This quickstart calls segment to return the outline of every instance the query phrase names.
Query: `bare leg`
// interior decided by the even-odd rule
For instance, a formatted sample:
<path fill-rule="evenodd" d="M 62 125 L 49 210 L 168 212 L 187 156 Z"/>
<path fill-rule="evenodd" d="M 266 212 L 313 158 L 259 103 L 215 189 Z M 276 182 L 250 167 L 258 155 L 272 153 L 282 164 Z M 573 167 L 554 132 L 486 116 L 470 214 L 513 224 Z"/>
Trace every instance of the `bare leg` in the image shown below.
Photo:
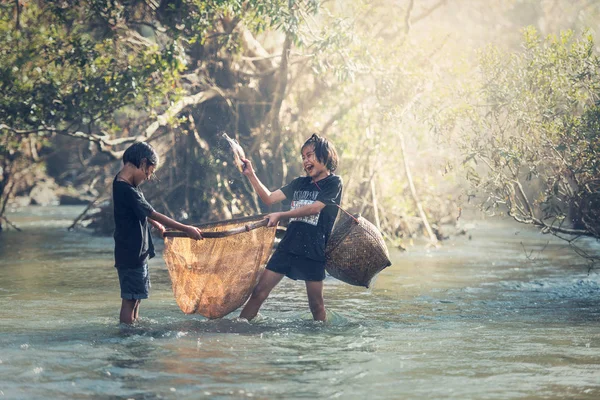
<path fill-rule="evenodd" d="M 122 299 L 122 304 L 120 314 L 120 323 L 131 324 L 135 321 L 139 304 L 139 300 L 130 300 Z"/>
<path fill-rule="evenodd" d="M 323 281 L 306 281 L 306 286 L 309 305 L 311 311 L 313 315 L 314 320 L 321 321 L 326 321 L 326 312 L 324 304 L 323 293 Z"/>
<path fill-rule="evenodd" d="M 135 323 L 138 319 L 139 317 L 139 312 L 141 301 L 142 300 L 137 300 L 134 309 L 133 317 Z"/>
<path fill-rule="evenodd" d="M 261 277 L 250 298 L 244 307 L 240 314 L 240 318 L 244 318 L 250 320 L 256 316 L 261 306 L 268 296 L 273 288 L 280 282 L 284 275 L 265 269 Z"/>

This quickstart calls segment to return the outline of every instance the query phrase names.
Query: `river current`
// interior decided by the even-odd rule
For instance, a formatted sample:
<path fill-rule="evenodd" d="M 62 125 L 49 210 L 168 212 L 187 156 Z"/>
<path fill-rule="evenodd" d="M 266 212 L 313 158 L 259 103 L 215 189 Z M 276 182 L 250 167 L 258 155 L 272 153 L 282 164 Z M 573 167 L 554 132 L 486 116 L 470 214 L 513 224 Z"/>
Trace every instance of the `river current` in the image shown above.
<path fill-rule="evenodd" d="M 120 301 L 117 275 L 112 264 L 113 241 L 82 229 L 68 233 L 67 228 L 81 207 L 29 207 L 7 214 L 23 231 L 8 230 L 0 233 L 0 398 L 15 399 L 247 399 L 531 399 L 600 399 L 600 276 L 561 241 L 531 228 L 506 221 L 477 220 L 469 224 L 468 234 L 446 240 L 439 250 L 416 246 L 405 252 L 390 248 L 393 266 L 380 273 L 371 289 L 353 287 L 329 277 L 325 280 L 325 298 L 329 321 L 325 324 L 312 322 L 303 283 L 284 279 L 266 302 L 259 317 L 251 323 L 238 321 L 238 311 L 218 321 L 183 314 L 175 304 L 166 267 L 160 254 L 149 263 L 152 283 L 150 299 L 142 301 L 139 324 L 129 328 L 118 325 Z M 582 244 L 591 251 L 600 252 L 600 246 L 592 240 Z"/>

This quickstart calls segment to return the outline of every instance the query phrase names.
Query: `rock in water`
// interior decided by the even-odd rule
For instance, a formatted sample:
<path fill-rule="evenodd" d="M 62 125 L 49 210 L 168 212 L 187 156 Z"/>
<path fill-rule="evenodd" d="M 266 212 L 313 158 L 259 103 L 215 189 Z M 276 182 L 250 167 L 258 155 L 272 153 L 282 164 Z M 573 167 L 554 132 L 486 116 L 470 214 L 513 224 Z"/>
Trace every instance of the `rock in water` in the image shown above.
<path fill-rule="evenodd" d="M 46 206 L 51 205 L 57 205 L 59 202 L 58 196 L 56 194 L 56 190 L 58 187 L 53 180 L 43 180 L 36 183 L 36 184 L 32 189 L 29 196 L 31 200 L 31 204 L 36 205 Z"/>

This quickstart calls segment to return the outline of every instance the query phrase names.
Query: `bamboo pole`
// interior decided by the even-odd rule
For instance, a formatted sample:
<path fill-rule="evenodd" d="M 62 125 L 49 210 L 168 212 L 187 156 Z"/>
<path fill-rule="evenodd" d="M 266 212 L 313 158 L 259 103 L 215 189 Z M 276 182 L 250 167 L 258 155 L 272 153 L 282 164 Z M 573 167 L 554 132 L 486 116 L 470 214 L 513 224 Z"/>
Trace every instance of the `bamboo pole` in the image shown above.
<path fill-rule="evenodd" d="M 250 231 L 262 227 L 266 227 L 269 221 L 266 218 L 258 221 L 244 225 L 244 226 L 223 231 L 215 232 L 202 232 L 202 238 L 222 238 Z M 165 232 L 163 236 L 166 237 L 189 237 L 187 233 L 179 231 L 170 231 Z M 218 226 L 219 223 L 209 223 L 196 226 L 201 230 L 204 228 Z M 245 218 L 240 218 L 227 221 L 222 222 L 231 222 L 249 220 L 256 220 L 257 217 L 247 217 Z M 258 216 L 259 219 L 262 216 Z"/>

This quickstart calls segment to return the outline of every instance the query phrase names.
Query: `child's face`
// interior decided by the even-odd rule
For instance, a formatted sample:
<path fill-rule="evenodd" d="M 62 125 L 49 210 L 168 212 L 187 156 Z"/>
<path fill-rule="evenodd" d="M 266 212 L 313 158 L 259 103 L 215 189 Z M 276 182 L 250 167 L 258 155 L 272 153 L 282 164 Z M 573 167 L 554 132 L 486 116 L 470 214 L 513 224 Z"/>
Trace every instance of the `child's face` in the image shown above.
<path fill-rule="evenodd" d="M 149 180 L 152 175 L 153 175 L 155 171 L 155 166 L 153 165 L 151 165 L 147 167 L 146 168 L 144 171 L 145 176 L 145 180 Z"/>
<path fill-rule="evenodd" d="M 308 176 L 314 179 L 322 176 L 323 175 L 327 175 L 328 171 L 325 165 L 316 158 L 314 146 L 313 144 L 307 146 L 302 149 L 302 157 L 303 165 L 304 169 Z"/>
<path fill-rule="evenodd" d="M 148 166 L 146 161 L 145 160 L 141 162 L 140 168 L 138 168 L 135 175 L 136 185 L 138 185 L 142 183 L 147 180 L 149 180 L 155 171 L 155 167 L 154 165 L 150 165 Z"/>

